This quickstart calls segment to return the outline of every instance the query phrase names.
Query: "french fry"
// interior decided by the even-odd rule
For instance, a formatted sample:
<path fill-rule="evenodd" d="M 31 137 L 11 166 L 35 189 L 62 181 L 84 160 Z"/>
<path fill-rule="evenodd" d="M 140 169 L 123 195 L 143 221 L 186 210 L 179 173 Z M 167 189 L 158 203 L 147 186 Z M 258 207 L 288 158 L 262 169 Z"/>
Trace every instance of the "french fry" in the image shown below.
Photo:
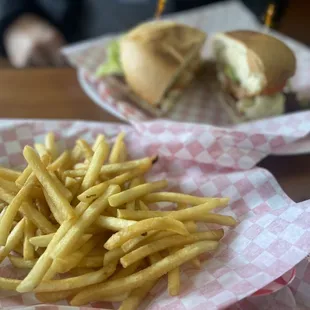
<path fill-rule="evenodd" d="M 36 181 L 36 177 L 33 173 L 26 182 L 25 185 L 17 194 L 12 200 L 9 204 L 4 214 L 1 218 L 0 223 L 0 245 L 5 245 L 8 236 L 10 231 L 15 217 L 20 207 L 24 200 L 28 199 L 30 193 L 33 188 Z"/>
<path fill-rule="evenodd" d="M 213 251 L 218 247 L 218 242 L 214 241 L 201 241 L 185 247 L 173 254 L 169 255 L 153 265 L 125 278 L 117 279 L 119 280 L 110 281 L 94 286 L 92 286 L 78 293 L 71 301 L 71 306 L 77 306 L 85 304 L 92 300 L 97 300 L 99 301 L 107 296 L 113 295 L 116 291 L 120 294 L 137 288 L 142 286 L 147 282 L 156 280 L 173 269 L 207 251 Z"/>
<path fill-rule="evenodd" d="M 109 198 L 109 200 L 110 206 L 114 207 L 118 207 L 119 206 L 135 200 L 151 192 L 161 189 L 166 186 L 167 186 L 167 182 L 166 180 L 157 181 L 157 182 L 142 184 L 124 191 L 114 195 Z"/>
<path fill-rule="evenodd" d="M 32 169 L 42 186 L 50 197 L 59 211 L 63 213 L 63 218 L 69 219 L 75 217 L 75 213 L 68 201 L 61 193 L 46 169 L 38 156 L 32 148 L 28 146 L 26 146 L 23 153 L 26 160 Z"/>
<path fill-rule="evenodd" d="M 72 194 L 64 185 L 59 179 L 54 172 L 49 172 L 49 173 L 53 180 L 56 187 L 58 187 L 58 189 L 67 200 L 70 201 L 72 200 Z"/>
<path fill-rule="evenodd" d="M 35 236 L 29 239 L 29 241 L 33 246 L 40 247 L 47 247 L 55 235 L 55 233 L 51 233 L 53 234 L 42 235 L 40 236 Z M 78 248 L 84 243 L 88 241 L 91 237 L 91 235 L 90 234 L 86 234 L 81 237 L 81 238 L 74 247 Z"/>
<path fill-rule="evenodd" d="M 118 209 L 117 212 L 118 218 L 130 220 L 135 220 L 139 221 L 145 219 L 153 218 L 158 217 L 170 217 L 176 219 L 180 221 L 199 221 L 209 223 L 213 223 L 222 225 L 227 226 L 235 226 L 237 223 L 235 219 L 230 216 L 226 216 L 218 214 L 207 213 L 195 212 L 197 210 L 192 210 L 196 207 L 191 208 L 179 211 L 140 211 L 122 210 Z M 181 211 L 183 213 L 177 213 Z"/>
<path fill-rule="evenodd" d="M 120 259 L 121 264 L 125 268 L 131 264 L 144 258 L 154 253 L 177 246 L 179 247 L 182 246 L 201 241 L 205 241 L 208 240 L 213 241 L 217 241 L 221 239 L 224 234 L 222 229 L 217 231 L 211 231 L 195 233 L 188 236 L 174 236 L 176 235 L 166 237 L 161 239 L 147 244 L 127 254 Z"/>
<path fill-rule="evenodd" d="M 52 233 L 56 231 L 56 227 L 41 213 L 32 205 L 30 201 L 25 201 L 21 206 L 21 211 L 25 216 L 27 218 L 38 228 L 43 232 L 49 234 L 47 233 Z"/>
<path fill-rule="evenodd" d="M 58 224 L 61 225 L 65 220 L 62 213 L 58 210 L 51 198 L 45 190 L 44 191 L 45 200 L 48 206 L 51 213 Z"/>
<path fill-rule="evenodd" d="M 136 221 L 126 220 L 120 219 L 113 217 L 103 216 L 101 216 L 96 220 L 96 224 L 102 228 L 114 231 L 119 231 L 132 225 L 136 223 Z"/>
<path fill-rule="evenodd" d="M 174 296 L 179 295 L 180 289 L 180 271 L 179 267 L 177 267 L 168 272 L 168 291 L 170 296 Z"/>
<path fill-rule="evenodd" d="M 36 200 L 36 204 L 37 208 L 42 215 L 47 218 L 49 218 L 49 217 L 51 213 L 48 205 L 45 199 L 39 199 L 41 198 L 37 199 Z"/>
<path fill-rule="evenodd" d="M 137 309 L 145 297 L 151 290 L 155 285 L 157 281 L 151 281 L 146 283 L 141 287 L 134 289 L 129 295 L 122 303 L 119 309 L 120 310 L 133 310 Z"/>
<path fill-rule="evenodd" d="M 35 258 L 35 253 L 33 245 L 31 244 L 29 240 L 34 236 L 36 231 L 36 227 L 30 220 L 26 219 L 25 218 L 24 231 L 24 235 L 23 252 L 23 256 L 25 260 L 31 260 Z"/>
<path fill-rule="evenodd" d="M 134 169 L 144 167 L 145 170 L 149 169 L 152 165 L 154 158 L 146 157 L 141 159 L 136 160 L 128 161 L 120 163 L 109 164 L 102 166 L 101 170 L 101 174 L 118 174 L 122 173 L 127 172 Z"/>
<path fill-rule="evenodd" d="M 193 196 L 185 194 L 168 192 L 159 192 L 155 193 L 152 193 L 147 195 L 143 198 L 144 202 L 152 203 L 157 202 L 167 202 L 184 203 L 195 206 L 210 202 L 211 201 L 218 200 L 218 198 L 209 198 Z M 229 202 L 226 198 L 223 202 L 224 206 L 225 205 Z"/>
<path fill-rule="evenodd" d="M 76 143 L 77 143 L 77 144 L 80 148 L 83 154 L 85 159 L 89 161 L 90 161 L 94 153 L 90 146 L 89 145 L 86 141 L 82 139 L 78 139 Z"/>
<path fill-rule="evenodd" d="M 0 178 L 5 179 L 5 180 L 14 182 L 20 177 L 21 173 L 19 172 L 8 168 L 0 167 Z"/>
<path fill-rule="evenodd" d="M 22 269 L 32 269 L 35 264 L 37 260 L 35 259 L 31 259 L 27 260 L 21 257 L 10 255 L 8 256 L 10 261 L 14 267 Z"/>
<path fill-rule="evenodd" d="M 188 231 L 182 222 L 175 220 L 171 218 L 158 218 L 156 219 L 149 219 L 138 222 L 118 232 L 111 236 L 105 244 L 104 247 L 109 250 L 112 250 L 120 246 L 127 241 L 131 239 L 147 232 L 150 230 L 165 230 L 172 231 L 183 236 L 187 236 L 189 233 Z"/>
<path fill-rule="evenodd" d="M 141 179 L 142 178 L 137 177 L 133 179 L 130 183 L 129 189 L 132 188 L 136 187 L 137 186 L 142 184 L 143 183 Z M 134 200 L 132 201 L 127 203 L 126 205 L 126 209 L 131 210 L 135 210 L 136 205 L 136 201 Z"/>
<path fill-rule="evenodd" d="M 127 253 L 135 249 L 140 246 L 152 241 L 155 241 L 161 239 L 165 237 L 174 235 L 175 233 L 171 231 L 150 231 L 144 236 L 142 235 L 135 238 L 131 239 L 124 243 L 121 247 L 125 253 Z M 196 224 L 192 222 L 184 222 L 186 228 L 190 233 L 195 232 L 196 232 Z"/>
<path fill-rule="evenodd" d="M 86 257 L 81 260 L 77 266 L 80 267 L 91 268 L 95 268 L 102 267 L 103 265 L 103 256 L 94 256 L 90 257 Z"/>
<path fill-rule="evenodd" d="M 11 291 L 16 290 L 17 286 L 20 284 L 21 280 L 5 278 L 4 277 L 0 277 L 0 289 L 2 290 L 6 290 Z"/>
<path fill-rule="evenodd" d="M 54 259 L 58 257 L 63 257 L 69 253 L 72 249 L 74 247 L 74 243 L 77 242 L 86 229 L 94 222 L 95 222 L 98 217 L 109 205 L 108 198 L 112 195 L 120 191 L 120 187 L 116 185 L 111 185 L 106 192 L 106 193 L 92 203 L 76 221 L 74 227 L 68 231 L 65 237 L 61 240 L 56 248 L 51 255 Z"/>
<path fill-rule="evenodd" d="M 77 251 L 76 251 L 64 259 L 62 258 L 58 258 L 56 259 L 57 263 L 57 271 L 60 273 L 64 273 L 70 271 L 71 269 L 76 267 L 86 255 L 88 255 L 91 250 L 96 246 L 101 239 L 100 235 L 99 237 L 97 236 L 98 237 L 93 237 L 89 240 Z"/>
<path fill-rule="evenodd" d="M 19 243 L 22 239 L 23 237 L 24 229 L 25 219 L 23 219 L 19 221 L 19 222 L 13 229 L 10 233 L 7 239 L 5 246 L 0 249 L 0 264 L 9 254 Z"/>
<path fill-rule="evenodd" d="M 121 257 L 125 255 L 125 252 L 121 249 L 123 248 L 116 248 L 114 249 L 109 251 L 105 254 L 103 262 L 104 264 L 104 266 L 109 265 L 111 263 L 117 263 Z"/>
<path fill-rule="evenodd" d="M 122 144 L 126 133 L 122 132 L 121 133 L 120 132 L 116 138 L 115 142 L 111 151 L 111 153 L 109 159 L 109 163 L 112 164 L 118 163 L 121 162 L 120 159 L 122 150 Z"/>
<path fill-rule="evenodd" d="M 32 168 L 28 165 L 16 180 L 15 182 L 17 186 L 22 187 L 25 183 L 29 177 L 32 172 Z"/>
<path fill-rule="evenodd" d="M 53 238 L 50 242 L 44 253 L 40 257 L 34 266 L 22 282 L 18 286 L 16 289 L 19 292 L 28 292 L 33 290 L 42 280 L 52 263 L 52 259 L 50 256 L 55 247 L 64 236 L 70 228 L 74 222 L 74 220 L 66 220 L 60 227 L 55 234 Z"/>
<path fill-rule="evenodd" d="M 93 186 L 98 178 L 100 173 L 100 170 L 103 164 L 108 156 L 109 152 L 109 146 L 106 142 L 103 136 L 102 135 L 102 139 L 99 141 L 95 151 L 92 157 L 84 178 L 81 185 L 80 191 L 83 192 Z"/>
<path fill-rule="evenodd" d="M 48 165 L 47 169 L 52 172 L 68 167 L 69 164 L 70 166 L 70 155 L 69 151 L 64 151 L 63 153 L 50 164 Z"/>
<path fill-rule="evenodd" d="M 34 145 L 35 149 L 38 153 L 42 160 L 43 157 L 48 158 L 48 162 L 52 161 L 51 160 L 51 155 L 47 150 L 44 144 L 38 143 L 37 143 Z"/>
<path fill-rule="evenodd" d="M 97 271 L 92 272 L 79 276 L 65 279 L 57 280 L 46 281 L 40 284 L 35 290 L 35 292 L 49 292 L 66 290 L 84 287 L 94 284 L 103 282 L 109 277 L 113 274 L 116 269 L 116 264 L 110 264 L 110 265 L 103 267 Z"/>
<path fill-rule="evenodd" d="M 122 278 L 124 278 L 132 274 L 142 265 L 141 261 L 137 261 L 126 268 L 123 268 L 121 269 L 117 272 L 113 274 L 109 280 L 116 280 Z"/>
<path fill-rule="evenodd" d="M 47 151 L 48 151 L 54 161 L 57 157 L 57 149 L 55 141 L 55 137 L 54 133 L 51 132 L 47 134 L 45 138 L 45 146 Z"/>
<path fill-rule="evenodd" d="M 79 288 L 80 289 L 76 289 L 68 290 L 43 293 L 36 293 L 35 295 L 38 300 L 43 303 L 53 303 L 64 300 L 65 299 L 78 293 L 81 289 Z"/>

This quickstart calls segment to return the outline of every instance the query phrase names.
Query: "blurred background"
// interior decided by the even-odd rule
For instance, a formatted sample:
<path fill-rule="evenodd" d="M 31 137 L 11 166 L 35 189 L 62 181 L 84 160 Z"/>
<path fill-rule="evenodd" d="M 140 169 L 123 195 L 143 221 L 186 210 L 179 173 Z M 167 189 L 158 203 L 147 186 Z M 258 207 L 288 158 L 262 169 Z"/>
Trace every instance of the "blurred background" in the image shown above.
<path fill-rule="evenodd" d="M 99 36 L 108 33 L 113 33 L 125 31 L 139 23 L 153 17 L 158 5 L 158 0 L 0 0 L 0 68 L 11 67 L 19 68 L 32 67 L 65 66 L 66 64 L 59 52 L 60 48 L 67 44 Z M 257 20 L 286 35 L 305 44 L 310 46 L 310 37 L 309 33 L 310 23 L 309 13 L 310 9 L 310 1 L 298 0 L 242 0 L 243 4 L 256 16 Z M 221 1 L 203 0 L 166 0 L 163 14 L 188 10 Z"/>

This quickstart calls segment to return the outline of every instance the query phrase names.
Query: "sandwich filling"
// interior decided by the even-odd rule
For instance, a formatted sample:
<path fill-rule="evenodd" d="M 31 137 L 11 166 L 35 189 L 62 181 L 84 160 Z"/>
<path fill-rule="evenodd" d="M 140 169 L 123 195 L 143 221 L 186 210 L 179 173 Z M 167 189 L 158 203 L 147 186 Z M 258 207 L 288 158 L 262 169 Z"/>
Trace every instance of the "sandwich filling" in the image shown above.
<path fill-rule="evenodd" d="M 236 101 L 236 108 L 239 114 L 250 120 L 283 114 L 285 110 L 285 97 L 282 92 L 285 85 L 272 90 L 265 91 L 265 80 L 263 74 L 259 72 L 261 70 L 253 70 L 249 65 L 249 57 L 253 57 L 243 46 L 230 39 L 225 39 L 225 42 L 219 40 L 214 42 L 214 53 L 217 63 L 218 78 L 225 90 L 233 96 Z"/>

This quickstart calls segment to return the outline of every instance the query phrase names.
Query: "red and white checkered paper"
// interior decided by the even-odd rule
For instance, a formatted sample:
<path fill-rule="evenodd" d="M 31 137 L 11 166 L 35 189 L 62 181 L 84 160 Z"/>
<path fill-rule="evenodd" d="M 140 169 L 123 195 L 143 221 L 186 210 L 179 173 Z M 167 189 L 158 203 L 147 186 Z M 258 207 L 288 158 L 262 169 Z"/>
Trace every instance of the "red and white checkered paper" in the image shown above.
<path fill-rule="evenodd" d="M 255 167 L 260 160 L 271 152 L 275 147 L 293 142 L 310 131 L 310 122 L 306 119 L 300 118 L 296 127 L 295 121 L 267 134 L 258 135 L 247 130 L 226 129 L 205 125 L 177 123 L 168 121 L 155 121 L 135 124 L 134 126 L 114 124 L 61 121 L 22 121 L 2 120 L 0 124 L 0 165 L 12 167 L 21 167 L 25 164 L 22 155 L 22 150 L 25 145 L 41 141 L 48 131 L 54 131 L 57 137 L 59 148 L 71 147 L 77 137 L 82 137 L 91 143 L 98 133 L 104 133 L 111 142 L 120 130 L 127 132 L 126 141 L 132 158 L 159 154 L 159 159 L 149 177 L 150 180 L 165 178 L 169 181 L 169 189 L 202 196 L 230 196 L 230 205 L 220 213 L 234 216 L 239 222 L 236 228 L 227 229 L 226 235 L 214 257 L 206 260 L 206 256 L 202 255 L 203 266 L 201 270 L 193 269 L 191 265 L 185 265 L 182 269 L 182 291 L 179 297 L 168 297 L 165 280 L 161 280 L 148 295 L 141 308 L 154 310 L 175 309 L 179 310 L 192 309 L 222 309 L 226 307 L 233 309 L 296 309 L 297 305 L 310 306 L 309 290 L 310 286 L 310 266 L 305 258 L 310 251 L 310 201 L 296 204 L 288 198 L 268 171 Z M 54 305 L 40 305 L 32 294 L 18 294 L 10 292 L 0 292 L 0 309 L 51 309 L 56 310 L 71 309 L 65 301 Z M 254 293 L 274 281 L 272 287 L 279 285 L 278 290 L 291 280 L 280 276 L 297 266 L 297 276 L 291 284 L 268 297 L 249 297 Z M 5 261 L 0 268 L 0 276 L 20 278 L 24 276 L 24 272 L 16 271 Z M 95 303 L 91 306 L 103 309 L 114 309 L 118 304 Z M 282 130 L 293 126 L 299 130 Z M 87 310 L 87 306 L 79 309 Z"/>

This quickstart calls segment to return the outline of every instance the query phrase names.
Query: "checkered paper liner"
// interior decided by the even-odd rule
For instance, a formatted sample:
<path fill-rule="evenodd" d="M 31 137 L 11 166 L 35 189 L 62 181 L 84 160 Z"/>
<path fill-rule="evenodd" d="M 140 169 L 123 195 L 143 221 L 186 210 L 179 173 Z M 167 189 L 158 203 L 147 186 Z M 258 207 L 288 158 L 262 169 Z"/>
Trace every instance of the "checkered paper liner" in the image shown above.
<path fill-rule="evenodd" d="M 309 122 L 300 120 L 298 134 L 289 135 L 280 128 L 271 134 L 258 136 L 248 131 L 239 131 L 203 125 L 178 123 L 167 121 L 155 121 L 135 124 L 134 126 L 113 124 L 61 121 L 43 121 L 3 120 L 0 124 L 0 164 L 11 167 L 21 167 L 25 164 L 21 153 L 24 145 L 42 141 L 45 134 L 49 131 L 55 131 L 60 149 L 72 146 L 78 136 L 92 142 L 98 133 L 104 133 L 109 140 L 113 140 L 119 131 L 125 131 L 129 154 L 134 158 L 159 154 L 159 159 L 148 179 L 152 180 L 166 178 L 169 182 L 169 189 L 196 195 L 231 197 L 230 205 L 220 213 L 234 216 L 240 222 L 234 229 L 227 229 L 226 234 L 213 258 L 202 255 L 203 266 L 201 270 L 194 270 L 191 265 L 185 265 L 182 269 L 182 288 L 181 295 L 177 297 L 168 297 L 165 280 L 161 280 L 151 291 L 143 303 L 141 309 L 163 310 L 168 309 L 222 309 L 226 307 L 240 307 L 234 309 L 251 309 L 247 305 L 262 303 L 260 297 L 248 297 L 282 276 L 285 282 L 285 274 L 298 264 L 296 278 L 286 290 L 290 290 L 292 300 L 276 299 L 282 290 L 268 298 L 268 302 L 277 304 L 285 302 L 283 309 L 295 309 L 291 304 L 301 303 L 309 305 L 310 301 L 305 296 L 305 289 L 310 287 L 310 270 L 306 257 L 310 250 L 310 201 L 296 204 L 287 197 L 269 172 L 263 169 L 255 167 L 256 163 L 271 152 L 276 146 L 293 142 L 310 131 Z M 74 309 L 64 302 L 53 305 L 40 305 L 32 294 L 18 294 L 10 292 L 0 292 L 0 309 Z M 0 268 L 0 276 L 20 278 L 25 275 L 25 271 L 17 271 L 8 266 L 8 260 Z M 104 309 L 114 309 L 117 304 L 95 303 L 90 306 Z M 87 306 L 79 309 L 87 310 Z"/>

